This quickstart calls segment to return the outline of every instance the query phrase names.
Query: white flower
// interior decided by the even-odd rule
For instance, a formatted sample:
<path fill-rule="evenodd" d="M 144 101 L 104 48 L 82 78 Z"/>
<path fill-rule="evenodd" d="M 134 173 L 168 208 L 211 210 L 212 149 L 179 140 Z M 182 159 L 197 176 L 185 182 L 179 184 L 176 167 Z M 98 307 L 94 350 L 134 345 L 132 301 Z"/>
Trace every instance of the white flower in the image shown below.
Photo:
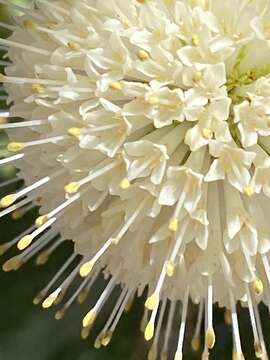
<path fill-rule="evenodd" d="M 270 117 L 270 107 L 265 98 L 258 99 L 252 98 L 251 102 L 247 101 L 244 101 L 240 104 L 235 106 L 234 109 L 235 116 L 234 121 L 238 124 L 238 128 L 240 132 L 241 136 L 241 141 L 244 147 L 249 147 L 257 143 L 259 135 L 264 136 L 270 136 L 270 125 L 269 121 Z"/>
<path fill-rule="evenodd" d="M 7 97 L 9 108 L 0 113 L 0 130 L 7 130 L 10 141 L 7 147 L 8 157 L 0 160 L 0 166 L 15 163 L 26 185 L 0 199 L 0 218 L 10 214 L 16 219 L 38 204 L 41 213 L 32 226 L 10 242 L 0 245 L 0 253 L 6 252 L 15 242 L 21 252 L 5 262 L 4 271 L 16 270 L 41 249 L 36 263 L 43 264 L 65 238 L 74 240 L 74 252 L 51 283 L 33 300 L 47 309 L 62 299 L 78 273 L 85 279 L 56 314 L 57 319 L 61 318 L 75 299 L 84 300 L 101 271 L 109 281 L 93 308 L 84 316 L 82 336 L 86 338 L 98 314 L 116 286 L 120 292 L 109 318 L 95 342 L 96 347 L 107 346 L 123 313 L 134 297 L 148 291 L 142 325 L 146 340 L 154 339 L 148 358 L 154 360 L 159 357 L 161 325 L 167 323 L 161 357 L 167 360 L 173 320 L 180 301 L 182 314 L 174 360 L 183 359 L 183 346 L 189 301 L 199 304 L 198 320 L 192 344 L 194 350 L 198 349 L 202 317 L 205 322 L 205 337 L 203 359 L 208 359 L 215 342 L 213 319 L 213 304 L 218 303 L 232 314 L 234 360 L 243 360 L 238 323 L 236 302 L 240 301 L 249 309 L 257 358 L 268 359 L 256 305 L 262 300 L 268 305 L 270 233 L 269 219 L 270 175 L 270 39 L 269 24 L 270 4 L 268 0 L 80 0 L 34 0 L 32 8 L 20 10 L 24 15 L 16 18 L 16 25 L 0 24 L 13 32 L 9 38 L 0 40 L 1 47 L 8 50 L 1 64 L 5 65 L 5 75 L 0 75 Z M 62 283 L 55 285 L 58 276 L 68 268 L 73 268 Z"/>
<path fill-rule="evenodd" d="M 210 182 L 227 178 L 230 184 L 241 192 L 243 192 L 249 185 L 251 177 L 250 172 L 248 171 L 256 155 L 255 153 L 245 151 L 231 145 L 223 144 L 219 143 L 216 141 L 211 141 L 209 148 L 210 154 L 216 158 L 213 162 L 205 178 L 205 180 Z"/>

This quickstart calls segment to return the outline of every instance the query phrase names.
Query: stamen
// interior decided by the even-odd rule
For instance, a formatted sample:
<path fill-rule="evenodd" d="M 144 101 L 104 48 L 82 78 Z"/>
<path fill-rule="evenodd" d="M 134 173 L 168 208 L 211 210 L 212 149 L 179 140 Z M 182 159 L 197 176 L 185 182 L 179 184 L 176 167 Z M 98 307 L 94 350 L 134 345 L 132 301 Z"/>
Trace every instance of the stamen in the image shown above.
<path fill-rule="evenodd" d="M 18 154 L 11 156 L 4 159 L 1 159 L 0 162 L 0 166 L 8 164 L 8 163 L 16 161 L 21 159 L 26 155 L 24 154 Z"/>
<path fill-rule="evenodd" d="M 35 255 L 46 246 L 47 246 L 48 243 L 54 240 L 57 244 L 57 238 L 56 238 L 58 235 L 57 231 L 53 229 L 51 229 L 44 234 L 34 243 L 23 252 L 21 254 L 23 260 L 23 264 L 27 262 Z"/>
<path fill-rule="evenodd" d="M 7 186 L 14 184 L 20 181 L 21 181 L 21 179 L 16 177 L 2 182 L 0 184 L 0 189 Z"/>
<path fill-rule="evenodd" d="M 175 315 L 176 301 L 171 301 L 170 303 L 170 307 L 169 312 L 168 319 L 166 327 L 165 332 L 164 342 L 162 350 L 162 354 L 167 354 L 169 349 L 169 341 L 172 329 L 174 316 Z"/>
<path fill-rule="evenodd" d="M 59 86 L 66 85 L 66 83 L 65 81 L 49 79 L 32 78 L 16 77 L 7 76 L 2 74 L 0 74 L 0 82 L 6 83 L 17 84 L 15 85 L 22 84 L 31 84 L 46 85 Z M 1 42 L 4 39 L 0 39 Z"/>
<path fill-rule="evenodd" d="M 132 297 L 134 293 L 134 291 L 135 290 L 131 289 L 126 293 L 126 296 L 123 301 L 115 318 L 112 324 L 106 333 L 102 340 L 102 345 L 104 346 L 108 346 L 112 338 L 114 332 L 116 328 L 125 309 L 126 305 L 130 299 L 130 297 Z"/>
<path fill-rule="evenodd" d="M 92 275 L 89 280 L 89 276 L 88 279 L 89 282 L 84 290 L 82 290 L 80 294 L 78 296 L 77 300 L 79 304 L 83 304 L 87 298 L 92 287 L 96 280 L 99 275 L 99 270 L 97 269 L 98 270 L 94 270 Z"/>
<path fill-rule="evenodd" d="M 62 216 L 64 212 L 64 211 L 75 202 L 81 198 L 81 193 L 78 193 L 76 194 L 65 201 L 50 212 L 48 214 L 44 215 L 41 216 L 36 219 L 36 224 L 37 226 L 41 226 L 45 224 L 50 219 L 55 218 L 60 212 Z"/>
<path fill-rule="evenodd" d="M 105 166 L 100 168 L 95 171 L 95 169 L 91 171 L 91 173 L 86 177 L 76 182 L 72 182 L 66 185 L 65 187 L 65 191 L 69 194 L 73 194 L 73 193 L 78 191 L 80 187 L 94 180 L 110 171 L 121 164 L 121 161 L 115 161 Z"/>
<path fill-rule="evenodd" d="M 35 238 L 39 235 L 44 231 L 50 227 L 56 220 L 56 218 L 52 218 L 49 220 L 37 229 L 32 232 L 31 234 L 27 235 L 20 239 L 17 245 L 17 246 L 19 250 L 23 250 L 29 246 Z"/>
<path fill-rule="evenodd" d="M 104 342 L 104 339 L 106 339 L 106 336 L 108 332 L 107 330 L 108 330 L 119 310 L 124 300 L 127 296 L 128 290 L 126 286 L 125 286 L 120 295 L 115 305 L 111 314 L 106 323 L 104 327 L 98 336 L 97 339 L 99 339 L 99 343 L 105 346 L 106 346 Z"/>
<path fill-rule="evenodd" d="M 140 326 L 140 330 L 143 334 L 147 325 L 148 321 L 149 310 L 145 307 L 144 310 L 143 316 L 141 320 Z"/>
<path fill-rule="evenodd" d="M 0 44 L 5 46 L 18 48 L 26 51 L 33 52 L 38 54 L 47 56 L 51 56 L 51 53 L 48 51 L 47 50 L 32 46 L 5 39 L 1 38 L 0 39 Z M 1 83 L 2 81 L 2 79 L 0 79 Z"/>
<path fill-rule="evenodd" d="M 246 283 L 246 289 L 248 304 L 250 320 L 251 322 L 254 339 L 254 344 L 255 352 L 257 353 L 260 346 L 259 336 L 258 333 L 256 323 L 255 315 L 251 297 L 249 289 L 249 287 Z M 257 357 L 257 354 L 256 355 Z"/>
<path fill-rule="evenodd" d="M 155 330 L 155 321 L 157 314 L 159 306 L 159 302 L 158 302 L 153 310 L 149 321 L 145 329 L 144 336 L 146 341 L 150 341 L 153 338 Z"/>
<path fill-rule="evenodd" d="M 200 346 L 200 335 L 202 323 L 204 304 L 202 300 L 199 305 L 197 320 L 196 325 L 195 332 L 193 337 L 191 343 L 192 350 L 196 352 L 199 350 Z"/>
<path fill-rule="evenodd" d="M 48 261 L 50 256 L 58 246 L 59 246 L 66 240 L 64 240 L 59 236 L 50 247 L 45 250 L 38 255 L 35 261 L 35 262 L 37 266 L 41 266 L 45 265 Z"/>
<path fill-rule="evenodd" d="M 43 301 L 42 306 L 42 307 L 46 309 L 50 307 L 55 304 L 57 304 L 61 301 L 65 294 L 68 288 L 76 276 L 80 265 L 77 265 L 72 271 L 58 287 L 58 288 Z"/>
<path fill-rule="evenodd" d="M 185 219 L 181 227 L 180 231 L 177 235 L 176 241 L 169 259 L 166 265 L 166 273 L 169 277 L 173 276 L 175 267 L 175 262 L 176 258 L 179 254 L 180 247 L 181 247 L 184 236 L 188 226 L 189 220 L 190 219 L 186 218 Z"/>
<path fill-rule="evenodd" d="M 182 360 L 183 352 L 183 347 L 185 332 L 186 322 L 188 305 L 189 297 L 189 286 L 188 286 L 185 292 L 183 303 L 183 304 L 180 329 L 179 333 L 178 344 L 174 359 L 177 360 Z"/>
<path fill-rule="evenodd" d="M 162 268 L 156 287 L 153 293 L 150 297 L 148 297 L 145 303 L 145 307 L 149 309 L 150 310 L 154 310 L 158 305 L 160 300 L 159 298 L 160 292 L 164 282 L 166 275 L 166 263 L 165 263 Z"/>
<path fill-rule="evenodd" d="M 67 16 L 71 15 L 70 14 L 69 11 L 58 5 L 49 1 L 45 0 L 38 0 L 38 2 L 45 4 L 46 4 L 50 7 L 53 8 L 63 14 Z"/>
<path fill-rule="evenodd" d="M 267 360 L 267 353 L 264 338 L 263 334 L 261 321 L 258 306 L 258 304 L 255 304 L 254 307 L 254 311 L 257 325 L 260 342 L 259 346 L 255 347 L 256 356 L 259 357 L 264 360 Z"/>
<path fill-rule="evenodd" d="M 56 143 L 59 141 L 68 140 L 70 137 L 66 135 L 61 135 L 63 136 L 57 136 L 49 138 L 42 139 L 28 142 L 12 142 L 8 144 L 7 149 L 8 151 L 12 152 L 16 152 L 20 151 L 25 148 L 47 144 L 52 143 Z"/>
<path fill-rule="evenodd" d="M 101 295 L 95 306 L 86 314 L 83 320 L 83 327 L 90 327 L 94 322 L 97 316 L 103 305 L 106 301 L 107 299 L 110 295 L 115 285 L 116 279 L 120 271 L 120 269 L 118 269 L 111 278 L 105 289 Z"/>
<path fill-rule="evenodd" d="M 178 219 L 181 211 L 184 205 L 185 200 L 186 198 L 186 194 L 188 191 L 190 184 L 188 180 L 187 178 L 184 188 L 183 191 L 182 191 L 176 206 L 173 217 L 170 221 L 169 225 L 169 229 L 174 232 L 176 232 L 178 229 Z"/>
<path fill-rule="evenodd" d="M 129 218 L 120 230 L 117 236 L 112 239 L 112 243 L 116 245 L 117 245 L 122 238 L 126 233 L 131 226 L 137 218 L 142 210 L 145 206 L 148 200 L 148 197 L 146 197 L 139 205 L 132 215 Z"/>
<path fill-rule="evenodd" d="M 89 275 L 93 268 L 96 263 L 100 258 L 107 250 L 111 245 L 112 244 L 112 240 L 110 239 L 105 242 L 105 243 L 91 260 L 84 263 L 80 269 L 80 275 L 81 277 L 85 277 Z"/>
<path fill-rule="evenodd" d="M 231 308 L 232 316 L 232 320 L 233 332 L 235 348 L 235 355 L 237 360 L 242 360 L 243 358 L 240 336 L 239 331 L 238 321 L 234 297 L 231 291 L 230 290 L 229 295 Z"/>
<path fill-rule="evenodd" d="M 205 339 L 208 349 L 212 349 L 214 347 L 215 343 L 215 333 L 213 327 L 213 292 L 212 277 L 210 274 L 208 277 L 208 286 L 207 305 L 207 322 L 206 339 Z"/>
<path fill-rule="evenodd" d="M 36 228 L 33 226 L 31 226 L 18 236 L 17 236 L 12 240 L 1 245 L 0 246 L 0 255 L 2 255 L 14 245 L 25 235 L 34 230 Z"/>
<path fill-rule="evenodd" d="M 17 30 L 17 27 L 13 25 L 5 23 L 0 21 L 0 27 L 4 28 L 5 29 L 9 30 L 13 32 Z"/>
<path fill-rule="evenodd" d="M 32 191 L 43 186 L 44 185 L 54 178 L 64 172 L 63 171 L 62 169 L 51 176 L 44 177 L 44 178 L 29 186 L 14 194 L 11 194 L 6 196 L 0 200 L 0 207 L 5 208 L 11 205 L 20 198 L 26 195 Z"/>
<path fill-rule="evenodd" d="M 162 324 L 167 303 L 167 299 L 162 302 L 161 308 L 159 314 L 156 330 L 152 346 L 151 347 L 148 354 L 148 360 L 153 360 L 157 358 L 158 347 L 158 343 L 161 329 Z"/>
<path fill-rule="evenodd" d="M 30 211 L 36 207 L 36 205 L 32 203 L 29 203 L 29 204 L 23 207 L 12 212 L 11 217 L 14 221 L 21 219 L 26 213 Z"/>
<path fill-rule="evenodd" d="M 0 211 L 0 218 L 1 218 L 9 214 L 18 209 L 19 209 L 25 205 L 30 203 L 32 200 L 31 198 L 27 198 L 15 204 L 4 210 Z"/>
<path fill-rule="evenodd" d="M 41 290 L 39 294 L 34 298 L 33 302 L 36 306 L 37 305 L 44 299 L 46 295 L 49 290 L 54 284 L 62 275 L 65 271 L 71 264 L 75 259 L 77 256 L 77 254 L 72 254 L 66 261 L 58 271 L 52 279 L 45 288 Z"/>
<path fill-rule="evenodd" d="M 20 128 L 28 127 L 39 126 L 46 124 L 48 124 L 48 121 L 46 120 L 33 120 L 31 121 L 25 121 L 12 123 L 0 124 L 0 130 L 3 129 L 3 130 L 7 129 Z"/>

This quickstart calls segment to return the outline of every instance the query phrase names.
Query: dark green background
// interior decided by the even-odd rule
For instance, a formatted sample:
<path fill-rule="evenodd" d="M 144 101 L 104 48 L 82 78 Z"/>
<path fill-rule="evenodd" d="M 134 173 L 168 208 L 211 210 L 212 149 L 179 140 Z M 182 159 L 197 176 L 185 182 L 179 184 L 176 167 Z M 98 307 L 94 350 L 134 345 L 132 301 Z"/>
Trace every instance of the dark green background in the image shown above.
<path fill-rule="evenodd" d="M 33 260 L 15 273 L 0 273 L 0 360 L 111 360 L 115 359 L 136 360 L 146 359 L 148 346 L 139 330 L 140 321 L 143 311 L 143 300 L 139 299 L 134 304 L 131 312 L 124 315 L 117 329 L 110 346 L 101 350 L 94 350 L 93 345 L 94 339 L 109 314 L 118 293 L 116 290 L 101 314 L 89 339 L 82 341 L 80 337 L 81 318 L 93 305 L 105 285 L 101 278 L 91 293 L 87 302 L 82 306 L 75 304 L 69 311 L 63 320 L 56 322 L 53 317 L 55 310 L 46 311 L 37 306 L 32 305 L 33 298 L 47 283 L 59 267 L 72 251 L 72 245 L 68 242 L 63 246 L 59 248 L 45 267 L 36 267 Z M 217 310 L 215 318 L 215 326 L 217 338 L 217 344 L 211 355 L 211 359 L 231 359 L 231 329 L 225 326 L 223 320 L 223 310 Z M 9 216 L 0 220 L 0 244 L 12 239 L 32 223 L 37 211 L 33 211 L 22 219 L 14 222 Z M 256 359 L 253 350 L 253 344 L 248 315 L 241 310 L 241 325 L 243 346 L 246 359 Z M 201 354 L 195 354 L 190 351 L 189 342 L 195 325 L 196 309 L 190 306 L 185 355 L 186 360 L 200 359 Z M 0 182 L 13 176 L 17 170 L 9 166 L 0 168 Z M 269 316 L 266 308 L 262 307 L 266 340 L 269 344 Z M 6 156 L 5 146 L 7 139 L 4 133 L 0 131 L 0 157 Z M 11 15 L 4 6 L 0 6 L 0 16 L 2 20 L 9 21 Z M 178 334 L 178 327 L 174 326 L 171 345 L 172 353 L 175 348 Z M 0 189 L 0 196 L 15 190 L 16 186 Z M 16 249 L 14 249 L 0 259 L 2 265 L 4 261 L 16 253 Z M 9 35 L 1 29 L 1 36 L 5 37 Z M 5 108 L 5 103 L 1 102 L 1 107 Z"/>

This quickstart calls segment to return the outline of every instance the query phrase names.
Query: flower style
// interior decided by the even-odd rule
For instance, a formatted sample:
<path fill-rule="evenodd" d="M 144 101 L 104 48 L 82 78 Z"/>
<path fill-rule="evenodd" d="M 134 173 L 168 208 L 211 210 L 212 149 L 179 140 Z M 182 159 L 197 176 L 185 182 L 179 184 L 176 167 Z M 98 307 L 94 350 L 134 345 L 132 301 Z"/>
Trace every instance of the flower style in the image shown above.
<path fill-rule="evenodd" d="M 56 319 L 62 318 L 76 298 L 81 302 L 87 301 L 88 294 L 99 274 L 103 273 L 108 282 L 96 303 L 82 320 L 82 337 L 87 338 L 95 321 L 115 287 L 119 287 L 119 295 L 106 323 L 95 341 L 96 348 L 109 344 L 124 311 L 135 297 L 147 293 L 141 327 L 147 341 L 153 340 L 148 356 L 149 360 L 168 358 L 175 317 L 181 304 L 175 360 L 181 360 L 183 356 L 188 307 L 191 302 L 198 305 L 198 317 L 191 344 L 193 351 L 200 350 L 200 332 L 204 321 L 204 340 L 201 359 L 208 360 L 216 339 L 213 318 L 214 303 L 226 308 L 226 318 L 232 326 L 234 360 L 244 360 L 238 322 L 238 301 L 249 310 L 256 356 L 264 360 L 268 359 L 258 306 L 262 300 L 269 308 L 270 258 L 269 198 L 270 194 L 270 41 L 269 0 L 227 0 L 80 0 L 34 0 L 31 8 L 24 8 L 4 0 L 0 2 L 20 11 L 13 25 L 0 24 L 12 32 L 9 38 L 0 40 L 1 48 L 8 50 L 1 62 L 5 67 L 0 79 L 6 92 L 7 107 L 1 111 L 0 129 L 7 131 L 10 141 L 7 147 L 7 156 L 0 160 L 0 166 L 15 164 L 25 181 L 24 186 L 0 199 L 0 218 L 10 214 L 15 221 L 35 206 L 39 207 L 40 215 L 31 227 L 11 241 L 0 245 L 0 252 L 4 253 L 16 244 L 19 253 L 4 263 L 4 271 L 15 271 L 38 253 L 37 265 L 45 264 L 53 251 L 67 239 L 73 239 L 74 251 L 47 286 L 36 297 L 33 303 L 49 308 L 64 301 L 63 307 L 56 311 Z M 71 273 L 61 282 L 61 274 L 68 269 Z M 161 336 L 162 323 L 166 323 L 164 341 Z M 67 298 L 67 290 L 72 288 L 71 297 Z"/>

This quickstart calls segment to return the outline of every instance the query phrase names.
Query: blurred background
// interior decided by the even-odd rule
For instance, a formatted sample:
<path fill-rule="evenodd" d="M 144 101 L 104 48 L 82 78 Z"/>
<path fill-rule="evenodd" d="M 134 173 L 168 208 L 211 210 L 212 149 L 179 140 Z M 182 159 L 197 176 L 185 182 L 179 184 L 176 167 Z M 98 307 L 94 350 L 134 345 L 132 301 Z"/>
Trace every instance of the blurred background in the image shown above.
<path fill-rule="evenodd" d="M 47 284 L 64 261 L 72 253 L 72 242 L 65 242 L 53 255 L 45 266 L 37 267 L 33 259 L 18 271 L 10 273 L 0 272 L 0 360 L 111 360 L 115 359 L 136 360 L 146 359 L 149 347 L 146 343 L 140 330 L 140 321 L 143 314 L 143 307 L 144 299 L 137 299 L 134 303 L 130 312 L 124 315 L 117 328 L 111 343 L 108 347 L 97 351 L 93 346 L 94 341 L 110 313 L 120 292 L 116 289 L 99 316 L 93 331 L 88 339 L 83 341 L 80 336 L 82 316 L 92 307 L 105 285 L 104 279 L 99 279 L 85 304 L 81 305 L 75 304 L 61 321 L 56 321 L 54 317 L 55 309 L 48 311 L 43 310 L 40 306 L 34 306 L 32 302 L 35 295 Z M 232 359 L 232 354 L 231 328 L 224 324 L 224 310 L 216 308 L 215 325 L 217 344 L 211 354 L 210 359 Z M 12 239 L 32 224 L 37 215 L 37 209 L 33 209 L 21 218 L 16 220 L 9 216 L 0 219 L 0 245 Z M 0 198 L 6 194 L 14 191 L 23 184 L 20 180 L 12 183 L 12 179 L 19 173 L 13 166 L 0 166 Z M 253 341 L 247 312 L 240 309 L 242 341 L 246 359 L 255 359 L 253 348 Z M 201 351 L 197 353 L 192 352 L 189 345 L 195 326 L 197 311 L 196 307 L 190 305 L 189 310 L 185 347 L 185 359 L 193 360 L 201 358 Z M 266 343 L 270 345 L 270 328 L 269 315 L 266 307 L 261 306 Z M 172 360 L 176 345 L 178 334 L 178 324 L 180 320 L 180 315 L 178 311 L 175 315 L 175 323 L 170 346 Z M 12 9 L 0 4 L 0 22 L 12 22 Z M 7 156 L 6 148 L 7 140 L 6 134 L 0 130 L 0 158 Z M 16 255 L 16 249 L 12 249 L 0 259 L 1 265 L 10 257 Z M 0 99 L 1 109 L 6 109 L 5 93 L 0 89 Z M 1 37 L 8 37 L 10 33 L 0 27 Z M 28 1 L 12 1 L 20 5 L 26 6 Z M 0 50 L 3 57 L 4 52 Z M 1 67 L 1 72 L 5 71 Z"/>

